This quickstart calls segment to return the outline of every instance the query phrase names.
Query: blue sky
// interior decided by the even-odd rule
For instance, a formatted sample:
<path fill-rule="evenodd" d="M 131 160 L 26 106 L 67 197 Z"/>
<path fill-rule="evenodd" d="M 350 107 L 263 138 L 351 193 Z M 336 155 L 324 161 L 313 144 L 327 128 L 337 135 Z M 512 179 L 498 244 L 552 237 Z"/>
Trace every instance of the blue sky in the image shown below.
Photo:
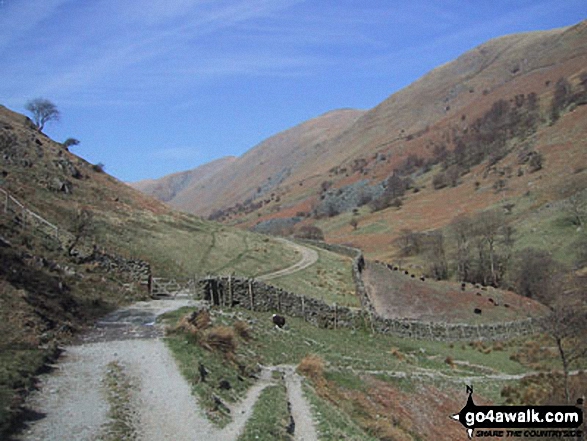
<path fill-rule="evenodd" d="M 329 0 L 0 0 L 0 103 L 23 114 L 26 101 L 40 96 L 52 100 L 62 112 L 61 121 L 47 125 L 44 132 L 59 142 L 73 136 L 82 142 L 71 150 L 93 163 L 105 163 L 106 171 L 124 181 L 135 181 L 185 170 L 225 155 L 240 155 L 267 137 L 331 110 L 341 108 L 371 108 L 437 66 L 494 37 L 517 32 L 548 29 L 574 24 L 587 18 L 586 0 L 529 1 L 523 0 L 417 0 L 407 1 Z"/>

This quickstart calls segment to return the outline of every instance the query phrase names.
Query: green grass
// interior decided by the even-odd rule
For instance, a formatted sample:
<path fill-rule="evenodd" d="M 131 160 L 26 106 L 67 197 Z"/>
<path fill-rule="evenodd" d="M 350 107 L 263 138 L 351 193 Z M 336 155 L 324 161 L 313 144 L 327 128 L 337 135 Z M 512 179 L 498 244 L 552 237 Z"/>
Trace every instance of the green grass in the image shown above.
<path fill-rule="evenodd" d="M 104 380 L 104 384 L 108 401 L 110 405 L 109 416 L 109 422 L 103 429 L 103 435 L 101 439 L 108 441 L 129 440 L 136 439 L 136 435 L 132 417 L 134 417 L 130 403 L 132 398 L 132 390 L 136 387 L 123 366 L 116 362 L 111 362 L 107 367 L 107 371 Z"/>
<path fill-rule="evenodd" d="M 37 349 L 7 349 L 3 348 L 0 352 L 0 433 L 1 435 L 11 422 L 14 413 L 21 401 L 21 396 L 18 391 L 30 390 L 34 387 L 34 383 L 33 375 L 44 365 L 49 355 L 48 351 Z"/>
<path fill-rule="evenodd" d="M 286 331 L 276 330 L 271 321 L 271 314 L 237 310 L 234 316 L 221 315 L 215 319 L 217 324 L 229 324 L 237 318 L 251 323 L 253 339 L 240 347 L 237 353 L 246 359 L 266 365 L 289 364 L 297 365 L 307 354 L 317 354 L 325 360 L 333 377 L 341 382 L 354 381 L 343 373 L 348 370 L 359 372 L 366 371 L 412 372 L 416 369 L 432 370 L 456 378 L 463 376 L 479 376 L 485 373 L 519 374 L 529 370 L 509 357 L 517 350 L 518 346 L 505 346 L 503 350 L 493 350 L 486 354 L 472 347 L 466 342 L 453 343 L 406 339 L 388 335 L 371 334 L 362 330 L 342 329 L 334 330 L 317 328 L 301 319 L 288 317 Z M 171 346 L 186 351 L 202 352 L 200 348 L 196 348 L 188 342 Z M 444 362 L 449 355 L 456 362 L 461 361 L 469 364 L 458 364 L 458 369 L 453 369 Z M 398 351 L 403 355 L 400 359 L 393 353 Z"/>
<path fill-rule="evenodd" d="M 320 329 L 298 318 L 288 317 L 286 328 L 280 331 L 273 326 L 270 313 L 260 313 L 236 308 L 224 311 L 218 308 L 211 309 L 214 325 L 231 326 L 237 319 L 247 322 L 251 329 L 252 339 L 239 342 L 234 362 L 228 362 L 220 355 L 204 350 L 185 334 L 173 334 L 166 340 L 179 361 L 182 371 L 205 406 L 211 407 L 208 397 L 211 393 L 221 394 L 215 388 L 215 382 L 222 378 L 228 378 L 233 384 L 240 365 L 252 367 L 258 364 L 269 366 L 283 364 L 298 365 L 303 358 L 311 354 L 319 356 L 325 363 L 324 376 L 329 385 L 357 397 L 368 397 L 372 391 L 367 380 L 371 376 L 390 384 L 395 389 L 409 394 L 420 393 L 423 385 L 434 386 L 450 397 L 467 383 L 473 385 L 478 395 L 502 405 L 501 391 L 504 386 L 512 384 L 512 380 L 485 380 L 484 375 L 509 374 L 522 374 L 531 370 L 509 357 L 526 344 L 522 337 L 507 343 L 478 345 L 467 342 L 440 342 L 406 339 L 388 335 L 372 334 L 363 329 Z M 313 415 L 322 440 L 369 440 L 357 422 L 365 423 L 357 413 L 362 407 L 343 406 L 319 397 L 314 390 L 306 385 L 305 393 L 313 408 Z M 267 421 L 281 421 L 281 403 L 285 403 L 285 398 L 264 397 L 275 405 L 258 404 L 265 414 L 254 425 L 275 424 Z M 204 385 L 198 382 L 197 365 L 203 362 L 215 379 Z M 226 401 L 236 400 L 245 395 L 247 388 L 252 385 L 252 379 L 238 385 L 239 390 L 231 396 L 221 396 Z M 165 320 L 172 324 L 190 308 L 167 314 Z M 451 367 L 445 360 L 451 357 L 456 367 Z M 220 419 L 223 425 L 229 421 L 225 414 Z M 217 413 L 211 413 L 212 418 L 219 420 Z M 271 390 L 271 394 L 278 394 L 278 390 Z"/>
<path fill-rule="evenodd" d="M 251 417 L 247 422 L 241 436 L 239 436 L 238 441 L 289 441 L 293 439 L 292 436 L 287 433 L 286 428 L 289 423 L 289 412 L 287 406 L 287 399 L 285 386 L 281 383 L 276 385 L 270 386 L 264 389 L 256 403 Z"/>
<path fill-rule="evenodd" d="M 200 405 L 206 409 L 210 420 L 221 427 L 230 422 L 230 415 L 221 408 L 216 408 L 213 397 L 218 396 L 224 402 L 233 403 L 244 397 L 246 392 L 253 382 L 247 375 L 241 375 L 235 365 L 220 354 L 208 351 L 199 346 L 192 337 L 181 334 L 168 336 L 165 340 L 178 362 L 182 373 L 192 386 L 192 390 L 199 398 Z M 204 383 L 200 380 L 199 364 L 203 364 L 208 374 Z M 218 387 L 221 380 L 227 380 L 232 387 L 229 391 Z"/>
<path fill-rule="evenodd" d="M 573 265 L 577 257 L 577 250 L 573 243 L 583 235 L 585 231 L 578 231 L 576 226 L 571 221 L 571 216 L 562 209 L 552 207 L 533 212 L 523 219 L 515 223 L 517 233 L 515 246 L 515 250 L 518 251 L 529 247 L 546 250 L 552 252 L 554 259 L 570 267 Z"/>
<path fill-rule="evenodd" d="M 315 264 L 303 270 L 293 274 L 271 280 L 271 284 L 292 292 L 319 299 L 331 305 L 335 303 L 342 306 L 359 307 L 360 303 L 355 294 L 355 289 L 351 269 L 352 259 L 344 256 L 315 247 L 304 245 L 317 251 L 319 258 Z"/>
<path fill-rule="evenodd" d="M 295 250 L 269 237 L 254 233 L 243 231 L 202 220 L 196 217 L 185 214 L 165 215 L 155 216 L 143 215 L 130 219 L 118 228 L 112 228 L 113 219 L 103 221 L 98 233 L 103 241 L 123 245 L 121 252 L 132 257 L 136 257 L 150 261 L 156 276 L 203 276 L 207 274 L 225 274 L 234 273 L 241 276 L 252 277 L 287 267 L 294 264 L 299 258 Z"/>

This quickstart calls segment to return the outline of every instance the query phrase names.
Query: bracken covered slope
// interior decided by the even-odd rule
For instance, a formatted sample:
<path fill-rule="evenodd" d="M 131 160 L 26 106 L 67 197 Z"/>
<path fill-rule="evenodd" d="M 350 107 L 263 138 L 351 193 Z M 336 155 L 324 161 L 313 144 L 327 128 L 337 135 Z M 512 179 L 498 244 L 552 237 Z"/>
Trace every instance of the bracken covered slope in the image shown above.
<path fill-rule="evenodd" d="M 437 68 L 367 112 L 346 114 L 345 124 L 323 132 L 319 142 L 304 143 L 285 132 L 263 143 L 208 180 L 192 194 L 185 193 L 176 203 L 183 209 L 246 228 L 254 227 L 280 233 L 292 226 L 316 225 L 323 229 L 328 241 L 353 244 L 367 250 L 368 256 L 389 259 L 397 257 L 394 242 L 402 229 L 425 231 L 447 227 L 458 215 L 467 215 L 506 205 L 521 235 L 520 244 L 538 246 L 565 257 L 572 240 L 562 239 L 569 231 L 543 235 L 540 241 L 530 233 L 551 232 L 554 212 L 546 213 L 557 204 L 559 214 L 569 205 L 569 199 L 586 187 L 585 168 L 587 164 L 586 131 L 587 57 L 587 21 L 565 28 L 506 36 L 488 42 Z M 410 190 L 398 195 L 387 190 L 388 178 L 394 174 L 410 181 Z M 223 186 L 224 179 L 244 183 L 235 191 Z M 327 116 L 312 121 L 328 124 L 338 121 Z M 288 149 L 281 153 L 279 140 L 288 139 Z M 306 122 L 292 131 L 306 128 Z M 376 206 L 367 210 L 369 200 Z"/>

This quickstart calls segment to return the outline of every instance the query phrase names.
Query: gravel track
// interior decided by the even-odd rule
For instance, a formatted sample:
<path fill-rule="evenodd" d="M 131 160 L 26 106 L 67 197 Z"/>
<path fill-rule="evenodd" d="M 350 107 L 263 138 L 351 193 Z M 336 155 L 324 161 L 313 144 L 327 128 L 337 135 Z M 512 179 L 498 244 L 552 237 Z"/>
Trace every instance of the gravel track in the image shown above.
<path fill-rule="evenodd" d="M 26 406 L 45 417 L 32 422 L 14 439 L 20 441 L 68 441 L 91 441 L 108 439 L 109 413 L 110 408 L 104 383 L 110 363 L 116 362 L 132 380 L 133 387 L 130 406 L 133 417 L 135 439 L 143 440 L 206 441 L 236 441 L 253 411 L 253 407 L 264 388 L 275 383 L 271 374 L 275 369 L 283 372 L 296 425 L 295 441 L 313 441 L 317 439 L 309 407 L 301 392 L 301 379 L 295 372 L 293 366 L 263 368 L 259 379 L 241 402 L 230 406 L 233 421 L 223 429 L 218 429 L 209 422 L 167 347 L 159 337 L 163 334 L 162 328 L 154 324 L 156 317 L 164 312 L 197 303 L 185 299 L 141 302 L 111 314 L 96 324 L 95 329 L 80 338 L 77 344 L 67 347 L 53 373 L 40 376 L 40 389 L 29 397 Z"/>
<path fill-rule="evenodd" d="M 319 257 L 317 251 L 282 238 L 277 239 L 291 247 L 296 249 L 301 255 L 301 258 L 298 262 L 291 266 L 281 270 L 257 277 L 257 279 L 264 281 L 272 280 L 273 279 L 284 276 L 289 275 L 302 270 L 316 263 Z"/>

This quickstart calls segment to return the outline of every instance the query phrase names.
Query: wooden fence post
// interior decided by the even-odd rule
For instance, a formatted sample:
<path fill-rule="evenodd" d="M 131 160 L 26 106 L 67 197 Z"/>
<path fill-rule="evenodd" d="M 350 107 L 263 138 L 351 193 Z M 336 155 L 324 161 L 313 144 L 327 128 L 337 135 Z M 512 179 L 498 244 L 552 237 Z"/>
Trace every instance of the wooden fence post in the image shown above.
<path fill-rule="evenodd" d="M 254 297 L 253 293 L 252 280 L 249 279 L 248 284 L 249 295 L 250 303 L 250 310 L 254 310 Z"/>
<path fill-rule="evenodd" d="M 229 274 L 228 282 L 229 300 L 229 306 L 232 307 L 233 303 L 233 293 L 232 278 L 232 274 Z"/>
<path fill-rule="evenodd" d="M 302 310 L 302 315 L 305 321 L 306 321 L 305 306 L 305 297 L 303 296 L 301 296 Z"/>

